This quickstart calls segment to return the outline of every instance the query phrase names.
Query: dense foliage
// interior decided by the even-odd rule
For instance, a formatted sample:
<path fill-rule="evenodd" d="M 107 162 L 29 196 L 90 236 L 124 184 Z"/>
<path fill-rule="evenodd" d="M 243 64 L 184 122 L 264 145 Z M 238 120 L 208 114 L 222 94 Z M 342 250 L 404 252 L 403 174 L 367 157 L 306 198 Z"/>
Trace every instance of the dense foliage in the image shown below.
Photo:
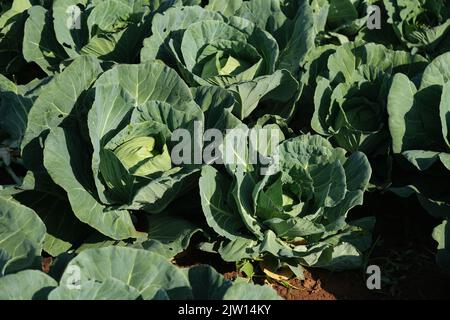
<path fill-rule="evenodd" d="M 367 192 L 390 192 L 402 197 L 416 196 L 426 211 L 441 221 L 431 236 L 438 242 L 436 261 L 450 275 L 450 1 L 440 0 L 208 0 L 3 0 L 0 9 L 0 299 L 278 299 L 273 288 L 252 284 L 252 272 L 245 271 L 232 283 L 209 266 L 177 267 L 176 258 L 194 249 L 220 256 L 222 260 L 252 269 L 258 264 L 268 276 L 289 270 L 292 276 L 302 277 L 303 266 L 339 270 L 362 268 L 373 243 L 372 234 L 377 216 L 351 217 L 352 209 L 363 204 Z M 249 135 L 270 131 L 276 134 L 279 142 L 247 139 Z M 379 9 L 381 29 L 371 29 L 373 4 Z M 214 161 L 205 161 L 203 151 L 208 149 L 214 141 Z M 41 271 L 42 256 L 54 259 L 49 271 Z M 193 140 L 180 149 L 180 131 Z M 253 148 L 264 163 L 254 162 Z M 233 154 L 235 162 L 226 161 Z"/>

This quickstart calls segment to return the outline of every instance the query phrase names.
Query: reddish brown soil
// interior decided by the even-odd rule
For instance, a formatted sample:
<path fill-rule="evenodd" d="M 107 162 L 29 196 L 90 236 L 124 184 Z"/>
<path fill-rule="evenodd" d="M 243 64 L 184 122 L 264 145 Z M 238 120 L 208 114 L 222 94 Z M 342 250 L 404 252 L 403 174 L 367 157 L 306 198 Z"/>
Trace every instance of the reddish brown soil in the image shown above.
<path fill-rule="evenodd" d="M 315 270 L 311 271 L 305 270 L 305 280 L 301 280 L 295 279 L 290 281 L 290 284 L 299 289 L 291 288 L 277 284 L 275 288 L 282 297 L 289 300 L 386 300 L 399 299 L 403 300 L 412 299 L 450 299 L 450 284 L 437 269 L 435 273 L 431 272 L 414 275 L 406 275 L 406 279 L 394 285 L 383 284 L 381 290 L 368 290 L 365 285 L 365 281 L 360 272 L 352 271 L 336 273 L 320 270 Z"/>
<path fill-rule="evenodd" d="M 50 269 L 52 265 L 53 259 L 52 257 L 44 257 L 42 258 L 41 267 L 43 272 L 48 273 L 49 273 Z"/>
<path fill-rule="evenodd" d="M 349 299 L 360 299 L 371 298 L 368 291 L 362 285 L 362 281 L 355 281 L 353 274 L 349 273 L 332 274 L 321 271 L 312 271 L 305 270 L 304 274 L 305 280 L 294 279 L 289 282 L 293 287 L 289 288 L 281 285 L 276 285 L 275 288 L 282 297 L 289 300 L 326 300 Z"/>

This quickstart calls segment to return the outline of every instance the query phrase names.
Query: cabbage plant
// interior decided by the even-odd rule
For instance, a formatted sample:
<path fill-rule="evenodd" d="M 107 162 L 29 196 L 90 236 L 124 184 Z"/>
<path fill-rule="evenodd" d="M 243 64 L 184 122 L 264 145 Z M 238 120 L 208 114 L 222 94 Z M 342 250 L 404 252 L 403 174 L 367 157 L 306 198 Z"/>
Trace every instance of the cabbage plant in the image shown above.
<path fill-rule="evenodd" d="M 154 12 L 164 9 L 181 1 L 172 0 L 162 1 L 136 0 L 130 1 L 123 0 L 113 1 L 91 0 L 56 0 L 49 3 L 36 3 L 25 12 L 26 21 L 23 27 L 23 56 L 29 62 L 34 62 L 50 75 L 64 68 L 67 59 L 73 59 L 82 55 L 92 55 L 104 60 L 126 63 L 136 62 L 143 39 L 149 35 L 151 19 Z"/>
<path fill-rule="evenodd" d="M 314 106 L 314 111 L 311 122 L 312 129 L 318 133 L 333 138 L 337 145 L 351 152 L 358 151 L 364 152 L 371 161 L 375 161 L 375 167 L 382 170 L 376 172 L 375 183 L 383 184 L 389 181 L 390 161 L 389 156 L 391 144 L 388 127 L 387 98 L 393 75 L 402 71 L 412 77 L 420 75 L 426 65 L 426 58 L 401 51 L 392 51 L 381 45 L 357 43 L 348 43 L 338 47 L 326 47 L 318 53 L 309 65 L 317 64 L 324 66 L 315 74 L 309 74 L 308 77 L 316 78 L 312 80 L 313 88 L 315 81 Z"/>
<path fill-rule="evenodd" d="M 92 57 L 80 57 L 47 85 L 46 89 L 36 100 L 28 118 L 28 126 L 22 146 L 24 162 L 33 174 L 38 187 L 50 192 L 56 191 L 55 184 L 65 191 L 75 216 L 81 221 L 113 239 L 124 239 L 137 236 L 130 210 L 141 210 L 151 213 L 158 213 L 164 210 L 180 192 L 186 192 L 195 179 L 198 168 L 194 165 L 180 166 L 172 163 L 171 152 L 176 142 L 170 138 L 175 129 L 184 128 L 195 134 L 194 123 L 199 122 L 201 131 L 204 116 L 202 110 L 195 101 L 191 91 L 175 72 L 159 62 L 149 62 L 137 65 L 118 65 L 104 73 L 98 60 Z M 42 162 L 37 161 L 40 155 Z"/>
<path fill-rule="evenodd" d="M 233 16 L 227 18 L 218 12 L 201 8 L 197 6 L 173 7 L 160 14 L 155 15 L 152 22 L 152 36 L 146 39 L 141 54 L 141 61 L 160 59 L 169 65 L 176 67 L 186 82 L 191 86 L 208 85 L 220 86 L 234 93 L 236 102 L 233 112 L 241 121 L 255 112 L 258 116 L 268 113 L 288 118 L 293 114 L 295 105 L 299 94 L 299 84 L 289 70 L 276 67 L 281 64 L 279 45 L 274 37 L 254 23 L 244 18 Z"/>
<path fill-rule="evenodd" d="M 383 0 L 389 18 L 388 23 L 392 25 L 396 35 L 407 48 L 424 51 L 432 54 L 447 51 L 450 34 L 450 4 L 444 0 L 419 0 L 403 1 Z"/>
<path fill-rule="evenodd" d="M 448 229 L 447 222 L 450 217 L 450 190 L 447 182 L 450 177 L 449 111 L 450 105 L 450 54 L 446 53 L 434 59 L 426 68 L 419 85 L 412 81 L 404 74 L 400 73 L 395 76 L 388 97 L 389 127 L 393 142 L 393 152 L 398 155 L 400 163 L 406 171 L 394 181 L 392 191 L 402 196 L 407 196 L 416 193 L 424 208 L 433 216 L 444 219 L 444 223 L 435 230 L 434 237 L 439 243 L 437 259 L 446 271 L 450 266 L 449 260 Z"/>
<path fill-rule="evenodd" d="M 200 192 L 204 214 L 210 227 L 220 236 L 214 245 L 204 246 L 210 250 L 217 250 L 225 261 L 238 261 L 242 259 L 276 259 L 282 264 L 286 264 L 298 271 L 299 265 L 339 269 L 356 268 L 362 264 L 362 252 L 370 246 L 371 238 L 370 234 L 374 221 L 370 218 L 347 222 L 347 214 L 350 209 L 363 203 L 363 194 L 368 184 L 371 174 L 371 169 L 365 155 L 359 152 L 347 155 L 345 150 L 333 147 L 327 140 L 319 136 L 301 135 L 284 141 L 277 147 L 271 146 L 272 156 L 268 174 L 262 174 L 257 165 L 252 165 L 249 161 L 248 149 L 233 150 L 241 161 L 227 166 L 227 173 L 210 166 L 203 167 L 200 182 Z"/>

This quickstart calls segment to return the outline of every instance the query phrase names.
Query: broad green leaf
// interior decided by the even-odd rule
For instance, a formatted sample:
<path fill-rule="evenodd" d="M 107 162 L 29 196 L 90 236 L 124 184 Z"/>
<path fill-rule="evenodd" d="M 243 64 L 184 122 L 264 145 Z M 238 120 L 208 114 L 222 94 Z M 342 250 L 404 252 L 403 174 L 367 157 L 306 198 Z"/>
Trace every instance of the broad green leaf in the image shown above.
<path fill-rule="evenodd" d="M 134 244 L 133 247 L 139 249 L 144 249 L 148 251 L 157 253 L 162 256 L 168 259 L 173 259 L 178 253 L 175 251 L 168 245 L 162 244 L 161 242 L 154 240 L 150 239 L 143 242 Z"/>
<path fill-rule="evenodd" d="M 150 213 L 159 213 L 166 209 L 167 206 L 174 201 L 177 196 L 187 191 L 192 189 L 195 184 L 198 180 L 199 168 L 183 168 L 185 169 L 175 168 L 158 178 L 150 178 L 142 177 L 139 183 L 141 186 L 136 192 L 131 205 L 126 207 L 131 210 L 143 210 Z"/>
<path fill-rule="evenodd" d="M 419 170 L 423 171 L 428 169 L 435 163 L 439 160 L 439 156 L 440 154 L 439 152 L 422 150 L 409 150 L 402 153 L 403 157 L 405 158 Z"/>
<path fill-rule="evenodd" d="M 65 122 L 76 122 L 78 117 L 77 105 L 81 96 L 93 83 L 102 71 L 98 60 L 92 57 L 81 57 L 72 62 L 63 72 L 59 74 L 47 85 L 45 90 L 39 96 L 33 105 L 28 117 L 28 125 L 22 146 L 23 157 L 27 168 L 33 171 L 37 171 L 42 170 L 42 144 L 39 140 L 44 139 L 49 130 L 55 128 Z"/>
<path fill-rule="evenodd" d="M 67 57 L 62 47 L 57 41 L 54 33 L 52 21 L 50 13 L 40 6 L 35 6 L 28 10 L 29 17 L 26 22 L 24 31 L 23 52 L 24 58 L 29 62 L 35 62 L 44 70 L 50 74 L 59 71 L 59 63 Z"/>
<path fill-rule="evenodd" d="M 244 259 L 255 259 L 259 257 L 259 252 L 255 252 L 253 248 L 257 245 L 257 241 L 253 239 L 245 237 L 239 237 L 234 240 L 228 242 L 222 243 L 218 250 L 222 259 L 225 261 L 230 262 L 240 261 Z"/>
<path fill-rule="evenodd" d="M 50 291 L 57 286 L 57 282 L 52 278 L 44 273 L 36 270 L 26 270 L 0 278 L 0 300 L 47 300 L 47 297 Z"/>
<path fill-rule="evenodd" d="M 27 126 L 28 115 L 34 100 L 29 96 L 24 88 L 16 85 L 0 74 L 0 111 L 2 115 L 0 122 L 0 128 L 5 131 L 19 146 L 25 133 Z"/>
<path fill-rule="evenodd" d="M 441 86 L 445 84 L 446 82 L 450 81 L 450 53 L 446 53 L 439 56 L 432 61 L 426 68 L 422 77 L 421 84 L 420 88 L 422 89 L 428 87 L 437 85 Z"/>
<path fill-rule="evenodd" d="M 364 191 L 367 187 L 371 176 L 372 170 L 370 166 L 369 162 L 367 158 L 362 152 L 357 152 L 352 154 L 344 164 L 343 163 L 344 167 L 346 179 L 346 186 L 348 191 L 360 190 Z"/>
<path fill-rule="evenodd" d="M 202 265 L 200 266 L 195 266 L 188 269 L 185 272 L 189 280 L 192 290 L 192 295 L 195 300 L 222 300 L 227 291 L 233 286 L 231 281 L 225 279 L 224 277 L 209 266 Z"/>
<path fill-rule="evenodd" d="M 266 74 L 272 74 L 276 69 L 276 63 L 279 57 L 279 46 L 274 37 L 269 33 L 260 28 L 249 20 L 237 17 L 231 17 L 228 22 L 234 27 L 245 33 L 248 38 L 248 44 L 255 48 L 262 59 L 260 63 L 259 72 L 255 75 Z"/>
<path fill-rule="evenodd" d="M 17 1 L 13 1 L 11 7 L 6 12 L 2 12 L 2 14 L 0 18 L 0 28 L 2 28 L 8 23 L 9 19 L 10 19 L 16 15 L 25 11 L 31 7 L 32 5 L 29 0 L 15 0 Z"/>
<path fill-rule="evenodd" d="M 233 94 L 227 90 L 216 86 L 203 86 L 192 89 L 195 100 L 205 114 L 205 129 L 215 129 L 222 130 L 234 128 L 240 124 L 240 121 L 230 112 L 234 109 L 235 100 Z"/>
<path fill-rule="evenodd" d="M 263 76 L 259 77 L 247 82 L 230 86 L 228 89 L 235 94 L 236 100 L 237 103 L 233 112 L 238 118 L 242 120 L 248 117 L 258 106 L 261 101 L 274 99 L 276 101 L 280 101 L 287 102 L 295 97 L 298 89 L 298 83 L 287 70 L 279 70 L 271 75 Z M 291 115 L 292 109 L 288 109 L 280 115 L 283 117 L 288 119 Z"/>
<path fill-rule="evenodd" d="M 58 43 L 64 46 L 65 50 L 70 57 L 73 58 L 78 57 L 78 53 L 88 40 L 88 31 L 86 27 L 86 12 L 84 11 L 88 4 L 89 0 L 54 0 L 52 8 L 54 29 Z"/>
<path fill-rule="evenodd" d="M 441 124 L 442 128 L 442 132 L 444 140 L 449 148 L 450 148 L 450 138 L 449 134 L 450 134 L 449 130 L 450 122 L 450 81 L 449 81 L 444 84 L 442 95 L 441 98 L 440 108 L 439 106 Z"/>
<path fill-rule="evenodd" d="M 316 26 L 314 22 L 314 17 L 312 9 L 308 1 L 302 0 L 296 18 L 295 25 L 293 26 L 292 37 L 289 41 L 285 49 L 281 52 L 279 61 L 277 64 L 277 69 L 287 69 L 296 77 L 300 71 L 300 67 L 307 54 L 314 46 L 314 40 L 318 32 L 322 31 L 319 26 Z"/>
<path fill-rule="evenodd" d="M 67 251 L 82 242 L 92 230 L 87 225 L 82 223 L 74 214 L 66 197 L 60 194 L 36 190 L 22 186 L 25 190 L 11 195 L 13 199 L 21 204 L 26 206 L 35 211 L 45 225 L 46 231 L 42 249 L 49 254 L 55 257 Z"/>
<path fill-rule="evenodd" d="M 347 187 L 346 182 L 346 178 L 344 169 L 339 161 L 334 162 L 324 166 L 320 165 L 309 169 L 309 173 L 313 181 L 313 185 L 315 196 L 315 204 L 319 207 L 323 206 L 328 207 L 332 207 L 338 204 L 345 197 L 345 191 Z M 316 156 L 314 153 L 312 157 Z"/>
<path fill-rule="evenodd" d="M 361 190 L 353 190 L 347 192 L 344 199 L 336 206 L 327 208 L 324 209 L 324 215 L 327 219 L 330 224 L 325 227 L 329 230 L 331 229 L 339 229 L 345 225 L 345 220 L 350 209 L 363 204 L 364 196 L 364 192 Z"/>
<path fill-rule="evenodd" d="M 117 199 L 124 203 L 129 203 L 133 196 L 133 189 L 135 178 L 131 175 L 129 171 L 118 156 L 109 150 L 106 149 L 101 151 L 100 156 L 100 162 L 99 169 L 102 179 L 107 187 L 109 192 Z"/>
<path fill-rule="evenodd" d="M 328 18 L 328 22 L 335 26 L 340 26 L 346 23 L 348 23 L 358 18 L 358 13 L 355 8 L 353 2 L 349 0 L 330 0 L 330 5 Z"/>
<path fill-rule="evenodd" d="M 222 16 L 217 12 L 206 10 L 197 6 L 193 6 L 191 7 L 171 7 L 162 14 L 156 14 L 152 22 L 152 36 L 144 40 L 144 47 L 141 52 L 141 61 L 144 61 L 156 59 L 169 58 L 176 53 L 177 57 L 181 52 L 173 52 L 169 43 L 168 37 L 169 35 L 174 37 L 172 47 L 180 47 L 184 30 L 194 23 L 201 21 L 214 20 L 223 21 Z"/>
<path fill-rule="evenodd" d="M 259 27 L 267 31 L 275 37 L 280 45 L 283 49 L 292 35 L 293 22 L 284 14 L 281 7 L 282 1 L 278 0 L 252 0 L 243 2 L 236 15 L 249 20 L 256 24 Z"/>
<path fill-rule="evenodd" d="M 168 261 L 163 257 L 155 253 L 137 249 L 116 247 L 108 247 L 110 248 L 95 249 L 84 251 L 71 261 L 61 279 L 61 286 L 67 286 L 72 279 L 70 271 L 79 268 L 80 272 L 79 284 L 82 286 L 91 281 L 104 282 L 111 278 L 122 282 L 127 285 L 136 289 L 144 299 L 152 299 L 160 288 L 165 290 L 171 299 L 186 299 L 192 296 L 188 280 L 182 271 Z"/>
<path fill-rule="evenodd" d="M 389 127 L 391 132 L 393 148 L 394 153 L 399 153 L 408 146 L 408 140 L 412 140 L 416 141 L 418 139 L 418 135 L 422 136 L 426 136 L 422 128 L 420 118 L 418 120 L 418 113 L 414 111 L 414 97 L 417 91 L 415 86 L 404 74 L 397 74 L 394 77 L 388 99 Z M 412 128 L 409 124 L 414 126 Z"/>
<path fill-rule="evenodd" d="M 252 176 L 252 173 L 247 173 L 241 170 L 237 170 L 236 175 L 236 182 L 234 187 L 231 191 L 235 200 L 237 204 L 238 211 L 241 217 L 242 221 L 248 229 L 253 233 L 255 237 L 260 239 L 263 237 L 261 225 L 260 224 L 254 215 L 255 215 L 253 211 L 254 205 L 253 207 L 252 191 L 256 188 L 255 182 Z"/>
<path fill-rule="evenodd" d="M 243 0 L 232 0 L 228 1 L 214 0 L 210 0 L 208 4 L 205 8 L 206 9 L 215 12 L 219 12 L 223 14 L 224 16 L 229 17 L 235 15 L 235 14 L 242 5 L 244 3 Z"/>
<path fill-rule="evenodd" d="M 151 124 L 155 127 L 160 127 L 166 129 L 161 131 L 167 131 L 168 136 L 178 129 L 187 129 L 193 136 L 199 133 L 193 132 L 195 121 L 199 127 L 203 120 L 204 116 L 200 108 L 192 101 L 185 102 L 172 105 L 168 103 L 159 101 L 154 101 L 152 100 L 134 109 L 131 118 L 131 123 L 135 123 L 138 124 L 143 122 L 147 122 Z M 167 141 L 168 145 L 173 145 L 173 141 Z"/>
<path fill-rule="evenodd" d="M 433 232 L 433 238 L 438 244 L 436 258 L 437 262 L 448 275 L 450 272 L 450 248 L 449 250 L 450 242 L 450 234 L 448 220 L 444 220 L 444 222 L 435 228 Z"/>
<path fill-rule="evenodd" d="M 128 96 L 129 101 L 132 101 L 132 107 L 136 107 L 142 105 L 151 100 L 166 102 L 173 105 L 192 100 L 192 95 L 188 87 L 178 75 L 175 71 L 166 66 L 162 63 L 157 61 L 152 61 L 135 65 L 119 65 L 104 73 L 97 81 L 95 87 L 111 85 L 114 86 L 120 86 Z M 113 102 L 116 96 L 111 96 L 109 101 Z M 103 119 L 102 124 L 107 121 Z"/>
<path fill-rule="evenodd" d="M 194 234 L 201 232 L 202 230 L 197 224 L 185 219 L 176 217 L 161 215 L 156 215 L 148 218 L 149 227 L 147 231 L 149 239 L 158 241 L 167 246 L 173 255 L 174 256 L 185 250 L 189 245 L 190 241 Z"/>
<path fill-rule="evenodd" d="M 343 242 L 333 247 L 332 254 L 331 252 L 330 262 L 326 262 L 326 268 L 329 269 L 339 271 L 344 270 L 348 270 L 357 269 L 361 267 L 363 262 L 363 259 L 360 252 L 352 245 L 348 243 Z M 316 265 L 320 268 L 320 263 Z"/>
<path fill-rule="evenodd" d="M 18 203 L 0 196 L 0 250 L 7 255 L 7 262 L 0 272 L 0 274 L 9 273 L 27 268 L 33 263 L 36 257 L 40 257 L 46 231 L 46 227 L 33 210 Z"/>
<path fill-rule="evenodd" d="M 283 220 L 278 218 L 271 219 L 264 222 L 272 230 L 277 234 L 277 237 L 290 239 L 294 239 L 298 237 L 302 237 L 320 234 L 324 232 L 324 227 L 308 220 L 297 217 Z"/>
<path fill-rule="evenodd" d="M 278 295 L 275 290 L 268 286 L 262 286 L 250 284 L 240 283 L 242 284 L 236 284 L 229 288 L 222 299 L 227 300 L 256 300 L 260 301 L 265 300 L 283 300 Z"/>
<path fill-rule="evenodd" d="M 83 222 L 91 226 L 111 238 L 119 240 L 137 236 L 132 222 L 129 212 L 125 210 L 110 210 L 99 202 L 92 193 L 93 187 L 91 180 L 86 173 L 89 172 L 89 168 L 86 157 L 83 151 L 85 147 L 79 137 L 77 132 L 69 129 L 55 128 L 49 135 L 46 142 L 44 152 L 44 164 L 53 180 L 60 186 L 66 190 L 70 202 L 75 215 Z"/>
<path fill-rule="evenodd" d="M 232 240 L 237 239 L 241 234 L 240 230 L 244 227 L 241 221 L 239 214 L 229 207 L 225 201 L 227 193 L 231 191 L 227 181 L 220 173 L 210 166 L 205 166 L 202 170 L 202 175 L 199 182 L 200 190 L 200 194 L 202 201 L 202 206 L 208 225 L 214 229 L 218 234 Z"/>
<path fill-rule="evenodd" d="M 138 290 L 118 280 L 112 278 L 101 282 L 89 281 L 85 283 L 78 288 L 72 288 L 61 286 L 51 291 L 48 297 L 49 300 L 135 300 L 139 298 L 140 294 Z"/>

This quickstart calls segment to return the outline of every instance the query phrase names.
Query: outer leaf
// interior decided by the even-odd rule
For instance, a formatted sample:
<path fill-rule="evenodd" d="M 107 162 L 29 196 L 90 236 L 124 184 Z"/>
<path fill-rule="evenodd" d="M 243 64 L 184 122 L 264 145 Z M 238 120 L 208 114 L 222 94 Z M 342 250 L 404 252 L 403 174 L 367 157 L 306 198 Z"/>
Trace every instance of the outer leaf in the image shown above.
<path fill-rule="evenodd" d="M 227 290 L 227 291 L 223 298 L 225 300 L 260 300 L 258 301 L 265 300 L 282 300 L 277 294 L 275 290 L 267 286 L 261 286 L 250 284 L 240 283 L 242 284 L 236 284 Z"/>
<path fill-rule="evenodd" d="M 0 278 L 0 300 L 46 300 L 49 293 L 53 288 L 57 286 L 57 282 L 52 278 L 42 272 L 33 270 L 27 270 L 17 273 Z"/>
<path fill-rule="evenodd" d="M 200 194 L 202 201 L 202 207 L 205 214 L 208 225 L 214 229 L 219 235 L 226 237 L 231 240 L 237 239 L 242 234 L 239 230 L 243 228 L 243 225 L 239 216 L 226 205 L 225 198 L 227 192 L 230 192 L 230 187 L 226 185 L 226 179 L 221 177 L 220 173 L 210 166 L 205 166 L 202 170 L 202 175 L 199 182 L 200 190 Z"/>
<path fill-rule="evenodd" d="M 62 286 L 57 288 L 50 292 L 49 296 L 49 300 L 135 300 L 139 298 L 140 294 L 138 290 L 118 280 L 112 278 L 100 283 L 93 281 L 88 281 L 78 288 L 70 288 Z"/>
<path fill-rule="evenodd" d="M 444 85 L 442 94 L 441 99 L 440 108 L 439 106 L 441 124 L 442 128 L 442 132 L 444 140 L 449 148 L 450 148 L 450 127 L 449 129 L 450 123 L 450 102 L 449 104 L 450 98 L 450 81 L 449 81 Z"/>
<path fill-rule="evenodd" d="M 163 216 L 153 216 L 148 219 L 149 222 L 148 239 L 156 240 L 166 245 L 174 256 L 183 251 L 187 248 L 193 235 L 201 231 L 201 229 L 195 224 L 187 220 L 181 218 L 161 215 Z"/>
<path fill-rule="evenodd" d="M 67 270 L 75 268 L 79 268 L 81 277 L 79 284 L 84 285 L 91 281 L 104 282 L 112 278 L 121 281 L 125 284 L 137 289 L 144 299 L 149 299 L 153 298 L 159 289 L 164 289 L 171 299 L 185 299 L 191 297 L 191 292 L 189 288 L 189 283 L 183 272 L 174 266 L 162 256 L 154 253 L 136 249 L 115 247 L 88 250 L 81 253 L 69 263 Z M 61 285 L 67 285 L 70 280 L 70 275 L 66 270 L 61 279 Z"/>
<path fill-rule="evenodd" d="M 223 17 L 219 13 L 207 10 L 197 6 L 191 7 L 176 7 L 170 8 L 163 13 L 165 14 L 156 14 L 152 22 L 152 36 L 149 38 L 144 40 L 144 47 L 141 52 L 141 61 L 145 61 L 155 59 L 170 58 L 174 53 L 170 47 L 179 47 L 181 44 L 183 31 L 192 24 L 200 21 L 209 20 L 214 20 L 223 21 Z M 167 39 L 169 35 L 174 35 L 176 44 L 169 44 Z"/>
<path fill-rule="evenodd" d="M 82 11 L 82 7 L 86 8 L 89 0 L 54 0 L 52 9 L 53 11 L 54 29 L 58 43 L 62 44 L 65 48 L 65 50 L 69 56 L 73 58 L 79 55 L 78 53 L 87 41 L 88 37 L 88 31 L 86 27 L 86 16 Z M 81 14 L 79 18 L 80 26 L 82 28 L 69 28 L 72 26 L 68 22 L 75 7 L 79 8 Z"/>
<path fill-rule="evenodd" d="M 29 96 L 24 88 L 16 85 L 0 74 L 0 111 L 2 115 L 0 122 L 0 128 L 5 131 L 16 144 L 20 144 L 25 132 L 27 125 L 28 114 L 34 100 Z"/>
<path fill-rule="evenodd" d="M 243 0 L 232 0 L 228 1 L 216 0 L 210 0 L 208 5 L 205 8 L 205 9 L 213 11 L 222 13 L 224 16 L 229 17 L 235 15 L 236 11 L 240 8 L 243 3 Z"/>
<path fill-rule="evenodd" d="M 238 118 L 242 120 L 248 117 L 257 107 L 260 101 L 269 100 L 274 97 L 284 102 L 287 102 L 297 95 L 298 83 L 287 70 L 279 70 L 271 75 L 263 76 L 254 79 L 254 80 L 230 86 L 228 89 L 234 93 L 237 100 L 237 104 L 233 112 Z M 292 113 L 292 107 L 281 114 L 285 118 L 289 118 Z"/>
<path fill-rule="evenodd" d="M 197 266 L 189 268 L 186 272 L 188 278 L 192 289 L 193 298 L 196 300 L 221 300 L 226 293 L 229 288 L 232 287 L 232 283 L 226 279 L 212 268 L 208 266 L 202 265 L 204 266 Z"/>
<path fill-rule="evenodd" d="M 54 32 L 51 17 L 47 10 L 39 6 L 34 6 L 28 11 L 29 17 L 26 22 L 24 31 L 23 52 L 24 58 L 29 62 L 35 62 L 44 70 L 51 74 L 59 70 L 59 63 L 67 57 L 63 49 L 56 39 Z"/>
<path fill-rule="evenodd" d="M 42 249 L 49 254 L 55 257 L 67 251 L 83 241 L 92 230 L 86 225 L 81 222 L 73 213 L 72 209 L 65 196 L 58 194 L 53 194 L 49 192 L 42 192 L 37 190 L 33 190 L 34 186 L 29 187 L 24 185 L 20 187 L 27 190 L 12 194 L 11 196 L 13 199 L 35 211 L 45 225 L 46 231 Z"/>
<path fill-rule="evenodd" d="M 393 149 L 395 153 L 399 153 L 406 148 L 402 145 L 408 145 L 408 140 L 415 140 L 418 138 L 418 134 L 423 135 L 423 130 L 419 127 L 419 130 L 415 129 L 407 131 L 408 125 L 409 123 L 413 124 L 416 123 L 420 126 L 420 120 L 416 118 L 418 113 L 410 112 L 414 105 L 414 96 L 417 90 L 414 84 L 403 74 L 397 74 L 394 78 L 389 95 L 388 100 L 389 126 L 393 142 Z"/>
<path fill-rule="evenodd" d="M 436 257 L 437 262 L 446 273 L 450 275 L 450 228 L 448 222 L 448 220 L 444 220 L 442 224 L 436 227 L 433 232 L 433 236 L 434 240 L 438 242 L 438 246 L 437 250 L 438 250 Z"/>
<path fill-rule="evenodd" d="M 307 0 L 301 0 L 300 8 L 299 8 L 292 34 L 293 35 L 283 52 L 281 53 L 278 65 L 278 69 L 288 69 L 294 76 L 298 75 L 300 67 L 306 55 L 314 46 L 314 40 L 317 34 L 320 30 L 318 30 L 314 22 L 314 18 L 312 9 Z"/>
<path fill-rule="evenodd" d="M 42 148 L 38 140 L 40 138 L 44 138 L 49 129 L 53 129 L 60 125 L 63 121 L 68 122 L 77 120 L 76 106 L 80 97 L 92 84 L 97 78 L 102 71 L 98 60 L 92 57 L 81 57 L 73 62 L 62 73 L 58 74 L 37 99 L 29 114 L 27 131 L 22 146 L 24 160 L 28 168 L 32 170 L 42 170 Z"/>
<path fill-rule="evenodd" d="M 109 210 L 99 202 L 88 190 L 92 190 L 85 158 L 83 154 L 84 146 L 77 135 L 76 131 L 72 131 L 67 129 L 57 128 L 50 133 L 47 139 L 45 147 L 44 163 L 50 175 L 55 182 L 66 190 L 73 210 L 76 216 L 83 222 L 88 224 L 111 238 L 119 240 L 137 236 L 136 232 L 132 223 L 130 215 L 126 210 Z"/>
<path fill-rule="evenodd" d="M 40 256 L 46 230 L 45 226 L 34 211 L 11 200 L 8 200 L 0 196 L 0 250 L 7 254 L 7 262 L 0 273 L 9 273 L 29 267 L 37 256 Z"/>
<path fill-rule="evenodd" d="M 421 89 L 435 85 L 443 86 L 446 82 L 450 81 L 450 52 L 446 53 L 441 55 L 434 59 L 426 68 L 422 77 L 421 85 Z"/>

